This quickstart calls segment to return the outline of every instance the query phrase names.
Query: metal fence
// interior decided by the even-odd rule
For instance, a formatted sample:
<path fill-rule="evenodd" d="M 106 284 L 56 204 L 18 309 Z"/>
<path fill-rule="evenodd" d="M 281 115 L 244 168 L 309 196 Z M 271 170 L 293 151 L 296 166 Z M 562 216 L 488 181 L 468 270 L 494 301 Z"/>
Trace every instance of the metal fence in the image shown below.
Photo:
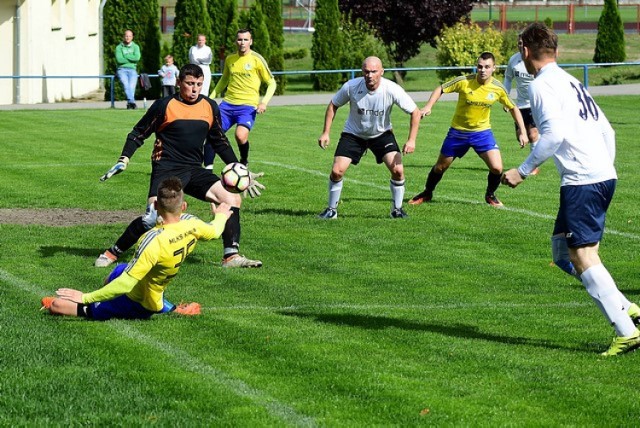
<path fill-rule="evenodd" d="M 116 75 L 78 76 L 71 75 L 49 76 L 42 76 L 0 76 L 0 79 L 12 79 L 16 80 L 23 79 L 106 79 L 110 80 L 110 99 L 111 107 L 115 109 L 115 89 Z M 640 66 L 640 62 L 617 62 L 615 63 L 590 63 L 586 64 L 574 63 L 568 63 L 558 64 L 563 68 L 581 68 L 583 71 L 583 85 L 588 88 L 589 76 L 589 69 L 594 68 L 620 66 Z M 334 70 L 314 70 L 292 71 L 275 71 L 271 74 L 278 75 L 304 75 L 333 74 L 338 73 L 347 75 L 352 79 L 361 73 L 361 69 L 336 69 Z M 384 71 L 393 72 L 435 71 L 442 70 L 474 70 L 476 66 L 459 66 L 443 67 L 434 66 L 430 67 L 389 68 Z M 212 73 L 212 77 L 220 77 L 222 73 Z M 158 78 L 158 74 L 147 74 L 151 78 Z M 503 69 L 507 67 L 503 65 L 496 68 Z"/>

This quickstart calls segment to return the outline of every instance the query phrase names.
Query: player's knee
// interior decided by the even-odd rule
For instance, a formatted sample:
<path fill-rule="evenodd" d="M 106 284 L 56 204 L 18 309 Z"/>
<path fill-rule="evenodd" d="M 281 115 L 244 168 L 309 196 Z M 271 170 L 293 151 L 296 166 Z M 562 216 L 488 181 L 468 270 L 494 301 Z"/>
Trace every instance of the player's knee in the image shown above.
<path fill-rule="evenodd" d="M 240 194 L 233 193 L 229 192 L 221 192 L 221 194 L 219 198 L 220 202 L 224 202 L 232 207 L 240 208 L 242 203 L 242 198 Z"/>
<path fill-rule="evenodd" d="M 344 170 L 340 168 L 336 168 L 334 167 L 331 172 L 330 177 L 331 181 L 336 182 L 338 182 L 342 180 L 344 176 L 345 170 Z"/>

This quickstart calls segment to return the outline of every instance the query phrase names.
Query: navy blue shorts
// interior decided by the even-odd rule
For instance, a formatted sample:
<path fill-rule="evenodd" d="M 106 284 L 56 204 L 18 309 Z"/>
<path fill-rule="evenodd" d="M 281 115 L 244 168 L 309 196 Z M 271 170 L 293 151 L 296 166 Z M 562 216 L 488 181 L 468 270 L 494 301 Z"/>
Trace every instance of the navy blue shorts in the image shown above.
<path fill-rule="evenodd" d="M 526 128 L 533 127 L 533 128 L 537 128 L 537 126 L 533 118 L 532 112 L 530 108 L 522 108 L 524 109 L 520 109 L 524 124 Z M 515 127 L 516 131 L 518 130 L 518 126 L 516 122 Z"/>
<path fill-rule="evenodd" d="M 225 132 L 231 128 L 234 124 L 245 127 L 249 130 L 251 130 L 255 122 L 256 114 L 256 108 L 249 105 L 235 105 L 222 101 L 219 106 L 221 117 L 223 131 Z"/>
<path fill-rule="evenodd" d="M 499 148 L 491 129 L 480 131 L 467 132 L 450 128 L 441 147 L 441 154 L 448 157 L 462 158 L 467 152 L 472 147 L 476 153 L 479 154 L 495 149 Z"/>
<path fill-rule="evenodd" d="M 560 187 L 560 205 L 554 227 L 553 235 L 565 234 L 567 241 L 568 247 L 573 248 L 600 242 L 604 233 L 606 213 L 614 194 L 617 180 L 614 179 L 587 185 L 568 185 Z"/>
<path fill-rule="evenodd" d="M 97 321 L 105 321 L 113 318 L 124 319 L 149 319 L 152 315 L 156 313 L 145 308 L 139 303 L 132 300 L 125 295 L 120 296 L 108 301 L 92 303 L 87 306 L 87 317 Z"/>
<path fill-rule="evenodd" d="M 352 134 L 343 132 L 340 137 L 334 156 L 340 156 L 350 158 L 353 164 L 357 165 L 362 157 L 369 148 L 374 155 L 378 164 L 382 164 L 384 155 L 390 152 L 399 152 L 400 150 L 393 132 L 389 130 L 377 137 L 369 139 L 364 139 Z"/>

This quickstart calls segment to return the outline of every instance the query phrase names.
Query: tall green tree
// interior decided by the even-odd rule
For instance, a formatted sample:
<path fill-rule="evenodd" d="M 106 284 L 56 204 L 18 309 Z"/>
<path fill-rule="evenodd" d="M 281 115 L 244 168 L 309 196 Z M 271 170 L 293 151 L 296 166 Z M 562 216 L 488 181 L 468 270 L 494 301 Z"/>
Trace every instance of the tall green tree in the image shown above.
<path fill-rule="evenodd" d="M 314 26 L 314 32 L 312 38 L 312 46 L 311 50 L 314 70 L 329 70 L 338 69 L 340 65 L 340 57 L 342 53 L 342 36 L 339 28 L 341 17 L 340 11 L 338 5 L 338 0 L 317 0 L 316 4 Z M 318 90 L 331 91 L 335 90 L 340 82 L 341 76 L 336 73 L 327 73 L 325 74 L 314 74 L 314 88 Z"/>
<path fill-rule="evenodd" d="M 603 9 L 598 24 L 598 30 L 593 61 L 597 63 L 616 62 L 621 62 L 625 61 L 626 57 L 624 35 L 624 29 L 619 11 L 615 0 L 605 0 Z"/>
<path fill-rule="evenodd" d="M 405 62 L 418 54 L 422 45 L 428 42 L 431 46 L 436 47 L 436 38 L 444 27 L 452 26 L 471 13 L 474 3 L 486 3 L 486 0 L 415 0 L 409 1 L 387 0 L 340 0 L 340 11 L 350 13 L 352 17 L 362 19 L 372 27 L 376 34 L 386 45 L 391 59 L 395 62 L 394 66 L 403 67 Z M 396 73 L 396 78 L 401 81 L 400 76 Z"/>
<path fill-rule="evenodd" d="M 140 46 L 141 52 L 141 59 L 138 65 L 138 72 L 143 72 L 155 75 L 161 64 L 160 51 L 160 43 L 161 37 L 158 18 L 158 0 L 141 0 L 133 2 L 129 0 L 110 0 L 104 6 L 104 27 L 103 42 L 104 66 L 105 74 L 116 74 L 115 48 L 122 40 L 124 31 L 129 28 L 134 34 L 134 42 Z M 143 93 L 138 85 L 137 99 L 144 97 L 151 98 L 159 97 L 161 84 L 157 79 L 152 79 L 153 89 Z M 124 92 L 120 84 L 116 83 L 114 90 L 116 101 L 125 99 Z M 111 83 L 107 80 L 105 99 L 110 100 Z"/>
<path fill-rule="evenodd" d="M 237 0 L 211 0 L 206 3 L 212 23 L 212 36 L 215 40 L 216 44 L 210 46 L 214 53 L 215 59 L 224 59 L 225 56 L 235 51 L 235 47 L 236 33 L 238 28 L 238 15 Z M 216 67 L 216 71 L 222 72 L 221 61 L 217 61 Z"/>
<path fill-rule="evenodd" d="M 216 40 L 212 37 L 211 30 L 211 20 L 206 5 L 206 0 L 177 0 L 175 8 L 173 43 L 173 54 L 175 63 L 178 68 L 189 63 L 188 53 L 191 46 L 196 44 L 198 34 L 204 34 L 207 38 L 207 44 L 210 46 L 216 46 Z"/>
<path fill-rule="evenodd" d="M 284 41 L 282 11 L 282 0 L 257 0 L 264 14 L 269 18 L 266 22 L 266 26 L 268 30 L 270 41 L 270 53 L 269 57 L 265 57 L 269 66 L 272 71 L 284 71 Z M 275 78 L 278 85 L 276 90 L 276 94 L 283 94 L 286 86 L 286 75 L 277 75 Z"/>
<path fill-rule="evenodd" d="M 254 3 L 249 9 L 247 27 L 251 32 L 253 42 L 252 45 L 252 50 L 254 50 L 266 59 L 270 57 L 271 53 L 271 42 L 265 16 L 259 3 Z"/>

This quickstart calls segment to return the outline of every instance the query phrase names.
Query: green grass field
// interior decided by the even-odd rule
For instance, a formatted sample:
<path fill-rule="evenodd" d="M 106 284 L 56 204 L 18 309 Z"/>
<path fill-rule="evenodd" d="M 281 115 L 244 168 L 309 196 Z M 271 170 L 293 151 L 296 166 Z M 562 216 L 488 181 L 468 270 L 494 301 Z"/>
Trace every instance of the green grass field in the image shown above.
<path fill-rule="evenodd" d="M 320 221 L 314 217 L 326 206 L 328 172 L 346 110 L 340 110 L 332 134 L 332 149 L 323 152 L 316 145 L 323 121 L 324 106 L 271 107 L 252 133 L 252 169 L 265 171 L 263 197 L 244 203 L 242 253 L 265 262 L 260 270 L 221 270 L 221 242 L 201 243 L 165 293 L 171 301 L 200 301 L 204 314 L 189 319 L 175 314 L 156 316 L 147 322 L 115 321 L 102 323 L 50 316 L 38 310 L 40 298 L 63 286 L 89 291 L 98 288 L 107 271 L 92 267 L 93 259 L 116 239 L 126 224 L 108 224 L 109 210 L 143 211 L 146 198 L 152 140 L 138 151 L 126 172 L 102 184 L 97 180 L 118 158 L 124 138 L 142 112 L 125 110 L 27 111 L 3 112 L 3 154 L 0 209 L 28 208 L 58 213 L 55 209 L 105 210 L 104 221 L 73 226 L 0 224 L 0 422 L 1 426 L 562 426 L 634 426 L 640 421 L 640 403 L 636 381 L 640 354 L 604 359 L 597 354 L 608 346 L 613 332 L 579 283 L 551 265 L 549 238 L 557 206 L 559 178 L 551 162 L 517 189 L 498 190 L 506 209 L 493 209 L 482 202 L 487 169 L 473 153 L 455 162 L 438 187 L 433 203 L 406 208 L 410 216 L 406 221 L 389 219 L 389 174 L 368 155 L 347 173 L 338 221 Z M 633 301 L 640 301 L 637 263 L 640 227 L 637 208 L 640 152 L 637 142 L 636 96 L 597 98 L 617 132 L 618 191 L 609 213 L 601 254 L 621 290 Z M 426 173 L 435 160 L 455 106 L 442 101 L 422 124 L 416 153 L 406 157 L 407 199 L 422 189 Z M 493 122 L 506 167 L 516 166 L 528 152 L 517 148 L 510 116 L 495 108 Z M 408 117 L 396 110 L 394 120 L 399 141 L 406 137 Z M 207 204 L 190 199 L 189 211 L 208 219 Z"/>

